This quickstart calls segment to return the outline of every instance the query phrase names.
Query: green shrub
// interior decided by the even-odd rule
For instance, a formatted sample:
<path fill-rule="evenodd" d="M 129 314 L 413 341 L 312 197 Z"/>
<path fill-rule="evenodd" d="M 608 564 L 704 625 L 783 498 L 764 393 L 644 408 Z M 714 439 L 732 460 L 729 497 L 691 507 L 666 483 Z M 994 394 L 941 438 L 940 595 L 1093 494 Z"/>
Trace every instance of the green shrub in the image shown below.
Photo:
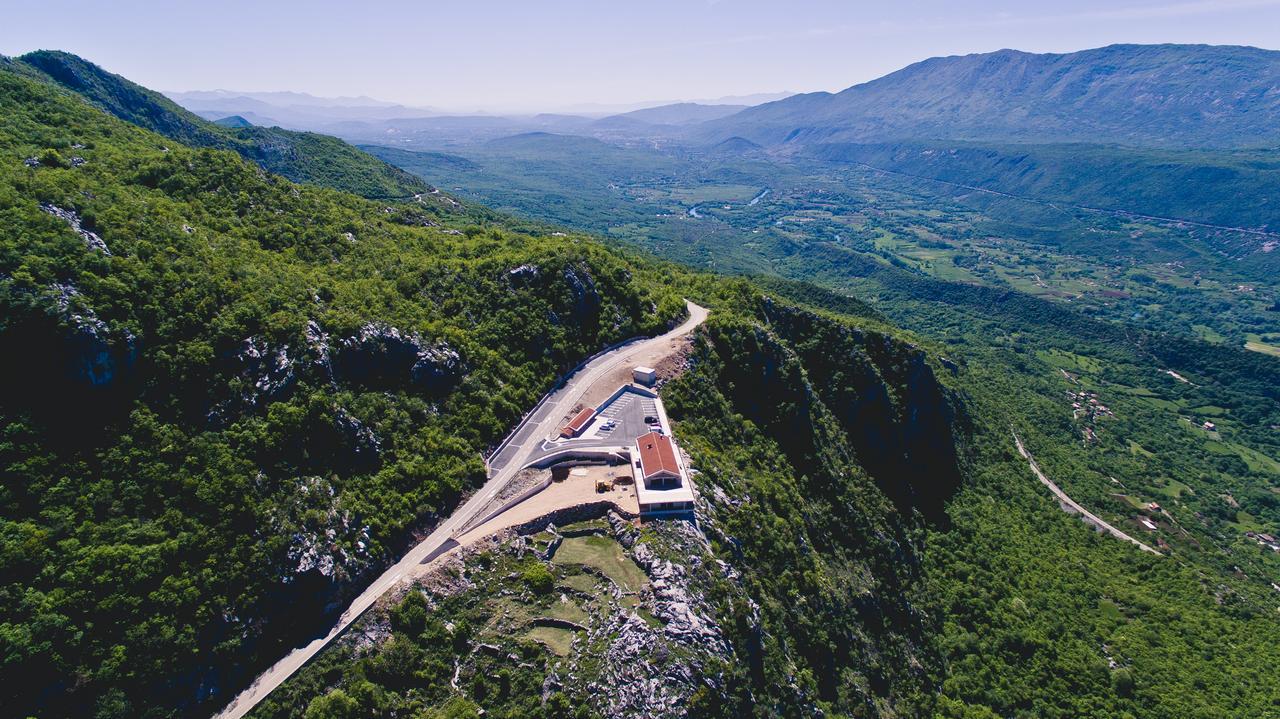
<path fill-rule="evenodd" d="M 548 594 L 554 587 L 555 578 L 551 571 L 542 563 L 534 563 L 524 570 L 522 577 L 525 583 L 529 586 L 531 590 L 538 594 Z"/>

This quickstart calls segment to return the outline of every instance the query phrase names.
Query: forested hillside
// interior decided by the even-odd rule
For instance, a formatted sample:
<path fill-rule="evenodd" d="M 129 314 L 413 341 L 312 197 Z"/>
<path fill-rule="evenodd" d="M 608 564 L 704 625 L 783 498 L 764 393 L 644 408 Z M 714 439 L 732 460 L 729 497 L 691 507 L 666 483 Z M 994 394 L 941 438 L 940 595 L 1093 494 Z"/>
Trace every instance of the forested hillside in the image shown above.
<path fill-rule="evenodd" d="M 1222 565 L 1212 533 L 1196 526 L 1191 502 L 1225 475 L 1171 499 L 1113 444 L 1157 438 L 1161 421 L 1141 415 L 1141 403 L 1118 400 L 1116 422 L 1096 424 L 1100 445 L 1080 453 L 1080 428 L 1058 398 L 1062 377 L 1035 352 L 1071 335 L 1032 329 L 1037 341 L 990 349 L 957 340 L 944 357 L 933 340 L 911 338 L 842 296 L 798 284 L 772 283 L 769 296 L 748 284 L 695 281 L 691 287 L 715 313 L 696 341 L 687 373 L 664 388 L 677 434 L 690 453 L 702 498 L 698 522 L 709 543 L 681 527 L 657 523 L 638 532 L 610 523 L 576 523 L 540 533 L 521 545 L 487 547 L 448 575 L 467 579 L 431 583 L 361 623 L 353 633 L 271 696 L 254 717 L 350 717 L 364 709 L 441 716 L 629 716 L 617 703 L 640 696 L 664 701 L 658 714 L 700 717 L 838 716 L 1041 717 L 1264 717 L 1276 700 L 1276 598 L 1263 580 L 1276 566 L 1264 551 L 1240 551 L 1248 566 Z M 1155 556 L 1092 530 L 1054 504 L 1013 449 L 1013 430 L 1026 439 L 1050 473 L 1112 517 L 1115 510 L 1086 489 L 1096 476 L 1095 459 L 1111 463 L 1126 492 L 1162 498 L 1172 511 L 1156 535 L 1165 556 Z M 614 568 L 597 577 L 544 552 L 584 540 L 602 548 L 616 546 L 689 602 L 704 634 L 690 638 L 660 597 L 629 611 L 610 597 Z M 572 617 L 583 638 L 558 645 L 519 624 L 528 617 Z M 1125 340 L 1113 338 L 1112 382 L 1124 377 Z M 1245 379 L 1219 367 L 1216 382 L 1246 390 Z M 643 670 L 623 672 L 619 660 Z"/>
<path fill-rule="evenodd" d="M 1271 151 L 1233 152 L 1175 152 L 1080 144 L 1040 144 L 1036 145 L 902 142 L 865 144 L 821 143 L 809 150 L 812 157 L 833 162 L 852 162 L 905 175 L 961 185 L 957 193 L 971 187 L 1051 203 L 1082 206 L 1231 227 L 1268 229 L 1280 226 L 1280 211 L 1270 199 L 1280 194 L 1280 157 Z M 1262 236 L 1246 247 L 1254 251 L 1269 239 Z M 1255 260 L 1280 262 L 1266 253 Z M 1239 252 L 1240 258 L 1252 252 Z"/>
<path fill-rule="evenodd" d="M 313 133 L 285 130 L 277 127 L 231 126 L 207 121 L 181 107 L 159 93 L 140 86 L 70 53 L 38 50 L 11 61 L 20 64 L 14 71 L 29 68 L 81 96 L 102 109 L 126 121 L 191 146 L 230 150 L 268 170 L 296 182 L 313 184 L 354 193 L 368 198 L 405 198 L 430 190 L 421 180 L 397 168 L 380 161 L 333 137 Z"/>
<path fill-rule="evenodd" d="M 8 711 L 23 715 L 163 716 L 207 713 L 258 669 L 319 628 L 368 574 L 395 558 L 415 530 L 433 525 L 483 473 L 480 451 L 497 441 L 562 371 L 611 341 L 662 331 L 683 305 L 640 268 L 584 239 L 539 238 L 469 227 L 445 229 L 440 210 L 416 204 L 386 206 L 268 175 L 231 152 L 190 148 L 102 113 L 75 96 L 7 68 L 0 70 L 0 218 L 0 335 L 6 348 L 0 377 L 3 602 L 0 694 Z"/>
<path fill-rule="evenodd" d="M 1280 524 L 1273 491 L 1280 465 L 1254 465 L 1242 443 L 1279 455 L 1272 428 L 1280 424 L 1280 366 L 1268 357 L 1108 326 L 1030 298 L 884 271 L 857 279 L 818 273 L 818 280 L 856 289 L 897 322 L 925 336 L 921 342 L 959 362 L 947 384 L 964 402 L 966 422 L 963 488 L 948 498 L 945 524 L 933 523 L 923 544 L 927 615 L 938 622 L 936 639 L 943 666 L 938 711 L 945 717 L 1263 717 L 1280 698 L 1275 689 L 1276 592 L 1270 584 L 1280 571 L 1275 555 L 1242 534 L 1261 519 L 1270 529 Z M 1027 441 L 1042 467 L 1076 499 L 1162 549 L 1166 556 L 1156 557 L 1089 529 L 1076 517 L 1061 511 L 1013 448 L 1014 431 Z M 1186 408 L 1210 406 L 1222 430 L 1215 440 L 1186 426 Z M 1083 391 L 1099 396 L 1111 414 L 1074 414 L 1065 393 Z M 848 314 L 847 299 L 812 289 L 803 291 L 804 302 Z M 1195 377 L 1194 386 L 1163 375 L 1159 367 L 1175 366 Z M 1148 533 L 1135 519 L 1151 515 L 1159 529 Z M 794 285 L 773 285 L 782 294 L 799 296 Z M 1147 500 L 1157 501 L 1164 509 L 1145 516 Z M 810 341 L 825 349 L 836 345 L 818 335 Z M 1249 497 L 1231 506 L 1223 497 Z M 822 365 L 842 356 L 832 351 Z"/>
<path fill-rule="evenodd" d="M 1277 555 L 1254 537 L 1280 529 L 1275 488 L 1279 480 L 1280 364 L 1258 351 L 1245 351 L 1246 337 L 1271 337 L 1270 237 L 1201 231 L 1073 210 L 1057 202 L 1116 197 L 1201 213 L 1220 210 L 1264 224 L 1268 154 L 1048 145 L 1031 146 L 912 142 L 857 146 L 880 166 L 884 158 L 960 183 L 970 171 L 999 190 L 1046 194 L 1040 204 L 907 180 L 884 181 L 875 171 L 843 171 L 838 155 L 815 165 L 806 157 L 765 156 L 747 144 L 742 155 L 654 153 L 645 162 L 620 162 L 621 148 L 581 160 L 557 148 L 573 139 L 529 136 L 508 153 L 471 151 L 439 170 L 436 158 L 386 152 L 385 157 L 531 216 L 600 229 L 679 262 L 720 271 L 770 273 L 793 281 L 760 280 L 771 292 L 857 318 L 876 317 L 912 331 L 920 344 L 955 364 L 955 382 L 975 425 L 960 494 L 943 500 L 946 521 L 930 529 L 924 552 L 931 616 L 939 622 L 940 710 L 947 716 L 1265 716 L 1274 701 Z M 1167 555 L 1157 559 L 1091 530 L 1059 509 L 1014 450 L 1015 430 L 1050 476 L 1078 502 Z M 1248 324 L 1233 340 L 1200 330 L 1229 317 Z M 750 397 L 760 378 L 736 376 L 730 384 Z M 1217 294 L 1207 279 L 1216 271 L 1233 274 Z M 694 455 L 695 463 L 722 452 L 722 441 Z M 577 164 L 588 168 L 580 184 L 573 179 Z M 535 164 L 555 183 L 527 170 Z M 827 295 L 803 282 L 835 288 Z M 1100 275 L 1083 268 L 1112 266 Z"/>
<path fill-rule="evenodd" d="M 337 716 L 360 707 L 437 716 L 535 717 L 619 717 L 928 716 L 934 710 L 942 668 L 934 621 L 923 610 L 923 549 L 918 504 L 935 506 L 956 489 L 957 441 L 968 431 L 956 395 L 934 372 L 934 360 L 873 320 L 846 317 L 836 321 L 762 295 L 747 283 L 700 280 L 689 284 L 717 312 L 692 349 L 689 372 L 662 390 L 696 466 L 699 491 L 704 498 L 697 530 L 684 522 L 580 522 L 549 528 L 522 542 L 486 547 L 356 626 L 353 640 L 344 640 L 269 697 L 254 717 Z M 520 624 L 531 617 L 561 618 L 558 627 L 572 627 L 563 646 Z M 582 546 L 618 551 L 618 563 L 560 558 Z M 885 455 L 907 459 L 909 467 L 885 465 Z"/>
<path fill-rule="evenodd" d="M 1275 149 L 1280 143 L 1275 119 L 1280 113 L 1280 52 L 1248 47 L 1188 45 L 1117 45 L 1065 54 L 1038 54 L 1009 50 L 973 55 L 931 58 L 841 92 L 798 95 L 699 124 L 685 134 L 691 144 L 708 148 L 731 138 L 744 138 L 786 155 L 865 164 L 883 170 L 1016 195 L 1036 201 L 1076 205 L 1232 227 L 1274 229 L 1280 222 L 1273 202 Z"/>

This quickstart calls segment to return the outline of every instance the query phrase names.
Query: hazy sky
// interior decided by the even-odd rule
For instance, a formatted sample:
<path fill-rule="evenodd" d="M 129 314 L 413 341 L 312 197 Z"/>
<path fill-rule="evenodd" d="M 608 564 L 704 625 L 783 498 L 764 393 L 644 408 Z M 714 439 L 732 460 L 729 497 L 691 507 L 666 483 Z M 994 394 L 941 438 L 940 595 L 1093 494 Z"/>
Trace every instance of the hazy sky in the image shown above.
<path fill-rule="evenodd" d="M 1028 0 L 917 1 L 764 0 L 479 0 L 358 2 L 261 0 L 139 2 L 128 0 L 0 0 L 0 54 L 17 54 L 39 48 L 69 50 L 154 89 L 296 90 L 324 96 L 365 95 L 404 103 L 470 110 L 557 109 L 578 104 L 704 98 L 772 91 L 838 90 L 931 56 L 990 51 L 1006 47 L 1043 52 L 1062 52 L 1120 42 L 1241 44 L 1280 49 L 1280 0 L 1086 0 L 1071 3 Z"/>

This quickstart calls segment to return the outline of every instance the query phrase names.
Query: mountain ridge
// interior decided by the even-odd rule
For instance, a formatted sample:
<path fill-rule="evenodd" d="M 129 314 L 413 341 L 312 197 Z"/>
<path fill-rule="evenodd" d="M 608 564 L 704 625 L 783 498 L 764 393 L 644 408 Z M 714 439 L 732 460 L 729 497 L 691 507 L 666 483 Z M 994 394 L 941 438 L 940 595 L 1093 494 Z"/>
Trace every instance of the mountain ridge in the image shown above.
<path fill-rule="evenodd" d="M 1280 52 L 1248 46 L 1170 45 L 1113 45 L 1070 53 L 1040 54 L 1007 49 L 994 52 L 929 58 L 879 78 L 832 93 L 808 93 L 761 105 L 699 126 L 690 136 L 705 144 L 738 135 L 762 144 L 918 139 L 1065 141 L 1111 142 L 1149 146 L 1201 145 L 1215 147 L 1266 144 L 1280 141 L 1273 119 L 1280 113 Z"/>
<path fill-rule="evenodd" d="M 265 169 L 295 181 L 322 185 L 368 197 L 408 197 L 432 189 L 424 182 L 334 137 L 273 127 L 246 126 L 226 127 L 204 119 L 161 94 L 143 87 L 70 53 L 40 50 L 26 54 L 12 60 L 41 76 L 45 80 L 77 95 L 104 112 L 177 141 L 200 147 L 233 151 Z"/>

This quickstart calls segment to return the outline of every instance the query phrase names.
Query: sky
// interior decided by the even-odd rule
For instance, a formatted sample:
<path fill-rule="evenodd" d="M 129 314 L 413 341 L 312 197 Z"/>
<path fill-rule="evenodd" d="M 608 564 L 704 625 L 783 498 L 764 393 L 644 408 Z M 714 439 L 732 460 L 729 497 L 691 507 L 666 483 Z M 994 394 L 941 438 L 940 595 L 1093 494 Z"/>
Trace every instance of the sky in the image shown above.
<path fill-rule="evenodd" d="M 458 111 L 564 111 L 590 104 L 608 105 L 710 98 L 766 92 L 836 90 L 875 78 L 924 58 L 1011 48 L 1035 52 L 1066 52 L 1120 42 L 1237 44 L 1280 49 L 1280 0 L 1095 0 L 1047 2 L 1036 0 L 843 0 L 416 0 L 412 1 L 246 0 L 142 2 L 131 0 L 0 0 L 0 54 L 15 55 L 39 48 L 71 51 L 145 86 L 165 91 L 224 89 L 247 91 L 291 90 L 322 96 L 358 96 Z"/>

